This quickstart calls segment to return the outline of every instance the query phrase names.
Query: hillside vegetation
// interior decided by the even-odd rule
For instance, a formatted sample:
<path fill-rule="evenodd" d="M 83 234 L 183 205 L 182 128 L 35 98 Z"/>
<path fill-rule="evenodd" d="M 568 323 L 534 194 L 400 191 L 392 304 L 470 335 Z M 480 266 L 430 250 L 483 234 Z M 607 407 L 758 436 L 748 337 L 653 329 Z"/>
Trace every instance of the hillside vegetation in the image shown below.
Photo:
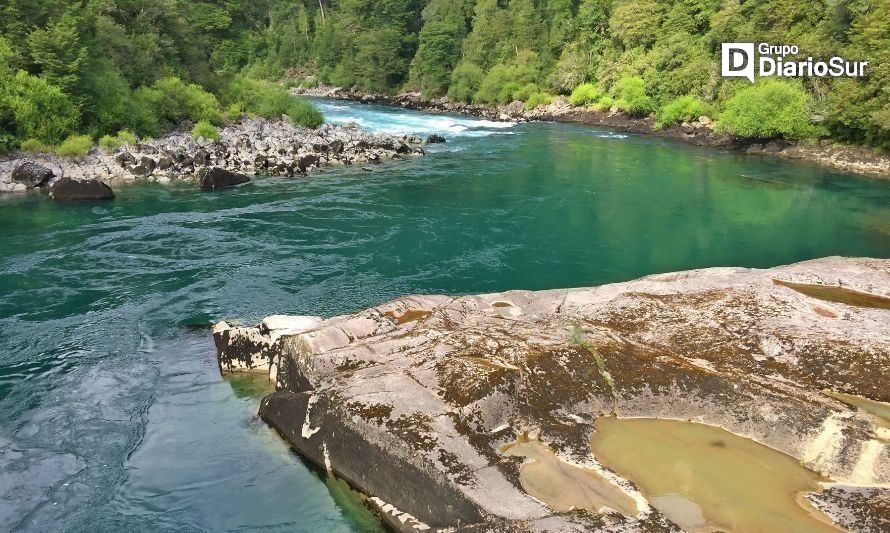
<path fill-rule="evenodd" d="M 279 84 L 256 82 L 294 76 L 305 86 L 318 83 L 376 91 L 418 90 L 427 98 L 448 95 L 451 99 L 492 104 L 520 100 L 528 107 L 549 102 L 554 94 L 571 95 L 572 103 L 606 110 L 615 107 L 633 115 L 654 115 L 658 127 L 704 114 L 716 118 L 719 129 L 745 137 L 830 138 L 890 149 L 890 3 L 885 0 L 771 0 L 256 0 L 83 0 L 9 0 L 0 15 L 0 142 L 10 146 L 25 140 L 56 144 L 77 131 L 97 137 L 125 129 L 145 136 L 159 133 L 184 118 L 218 124 L 239 111 L 270 115 L 285 112 L 310 125 L 319 119 L 308 108 L 290 109 Z M 723 79 L 718 69 L 721 42 L 763 42 L 798 45 L 803 55 L 825 60 L 833 56 L 869 61 L 866 79 L 761 79 L 753 86 L 745 79 Z M 260 103 L 250 94 L 256 89 L 266 95 Z"/>

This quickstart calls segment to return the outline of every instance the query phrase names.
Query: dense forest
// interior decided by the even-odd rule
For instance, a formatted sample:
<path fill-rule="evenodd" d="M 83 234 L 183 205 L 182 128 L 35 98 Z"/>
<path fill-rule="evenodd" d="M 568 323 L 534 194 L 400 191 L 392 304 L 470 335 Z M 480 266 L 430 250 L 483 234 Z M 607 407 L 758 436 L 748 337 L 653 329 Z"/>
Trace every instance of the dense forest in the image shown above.
<path fill-rule="evenodd" d="M 657 126 L 708 114 L 727 132 L 749 137 L 832 138 L 890 149 L 890 1 L 878 0 L 524 0 L 7 0 L 0 14 L 0 145 L 58 143 L 76 131 L 96 139 L 123 130 L 154 136 L 185 118 L 217 125 L 242 112 L 270 116 L 284 112 L 309 126 L 321 120 L 308 104 L 293 104 L 279 82 L 284 79 L 310 86 L 318 83 L 376 91 L 417 90 L 426 98 L 447 95 L 450 99 L 486 103 L 526 102 L 526 107 L 548 102 L 557 94 L 569 95 L 572 104 L 655 116 Z M 748 80 L 720 78 L 719 55 L 721 42 L 763 42 L 798 45 L 804 56 L 870 61 L 866 77 L 860 79 Z"/>

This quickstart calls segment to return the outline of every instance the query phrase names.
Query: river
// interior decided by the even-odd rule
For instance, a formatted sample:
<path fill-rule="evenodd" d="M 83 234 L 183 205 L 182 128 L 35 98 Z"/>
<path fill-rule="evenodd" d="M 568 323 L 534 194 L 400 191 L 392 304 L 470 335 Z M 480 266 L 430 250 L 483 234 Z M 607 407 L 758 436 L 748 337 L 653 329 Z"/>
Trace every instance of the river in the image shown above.
<path fill-rule="evenodd" d="M 308 179 L 260 178 L 238 189 L 204 193 L 192 185 L 121 185 L 113 202 L 59 205 L 34 194 L 0 197 L 0 530 L 51 531 L 365 531 L 377 528 L 340 484 L 322 478 L 287 449 L 283 442 L 255 417 L 259 395 L 250 384 L 220 378 L 208 325 L 223 318 L 252 324 L 270 313 L 333 315 L 355 311 L 407 293 L 468 293 L 594 285 L 659 272 L 723 265 L 767 267 L 828 255 L 890 256 L 890 182 L 861 178 L 808 165 L 697 148 L 669 141 L 560 124 L 509 124 L 341 102 L 319 101 L 329 121 L 354 122 L 374 131 L 445 135 L 448 143 L 429 146 L 425 157 L 385 163 L 366 172 L 358 168 L 335 168 L 313 173 Z"/>

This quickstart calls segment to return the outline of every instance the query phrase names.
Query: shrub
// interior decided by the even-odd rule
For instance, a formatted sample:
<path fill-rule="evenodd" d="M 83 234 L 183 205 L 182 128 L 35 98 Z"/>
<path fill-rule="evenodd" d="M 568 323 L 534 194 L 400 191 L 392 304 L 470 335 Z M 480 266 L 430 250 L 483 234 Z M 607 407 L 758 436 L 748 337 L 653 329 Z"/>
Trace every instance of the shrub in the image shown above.
<path fill-rule="evenodd" d="M 703 103 L 697 98 L 690 95 L 679 97 L 658 110 L 656 114 L 655 127 L 660 129 L 667 125 L 681 122 L 694 120 L 704 114 Z"/>
<path fill-rule="evenodd" d="M 287 113 L 294 124 L 314 129 L 324 123 L 324 115 L 311 103 L 302 99 L 294 99 L 289 107 Z"/>
<path fill-rule="evenodd" d="M 473 99 L 477 102 L 492 104 L 504 104 L 512 100 L 513 93 L 534 80 L 535 72 L 530 65 L 517 62 L 509 65 L 499 64 L 494 65 L 482 81 Z"/>
<path fill-rule="evenodd" d="M 598 111 L 604 111 L 608 110 L 612 108 L 614 104 L 614 99 L 608 95 L 604 95 L 599 98 L 595 104 L 593 104 L 593 108 Z"/>
<path fill-rule="evenodd" d="M 30 75 L 23 71 L 18 71 L 15 75 L 7 96 L 7 104 L 14 121 L 18 138 L 29 138 L 48 143 L 54 143 L 60 141 L 72 132 L 79 121 L 80 113 L 72 101 L 57 87 L 50 84 L 45 79 Z"/>
<path fill-rule="evenodd" d="M 142 87 L 136 91 L 134 96 L 138 106 L 144 106 L 146 111 L 153 113 L 162 126 L 171 128 L 183 120 L 204 121 L 214 124 L 221 124 L 223 118 L 217 98 L 197 84 L 189 84 L 176 77 L 166 77 L 157 81 L 150 87 Z"/>
<path fill-rule="evenodd" d="M 225 101 L 230 102 L 229 111 L 245 112 L 269 119 L 277 118 L 283 115 L 288 115 L 295 124 L 307 127 L 314 128 L 322 124 L 324 119 L 322 114 L 310 102 L 296 98 L 283 87 L 275 83 L 239 76 L 234 78 L 229 85 L 225 94 Z"/>
<path fill-rule="evenodd" d="M 535 108 L 539 105 L 547 105 L 551 103 L 553 99 L 551 95 L 545 92 L 536 92 L 529 97 L 525 102 L 524 107 L 527 110 L 531 110 Z"/>
<path fill-rule="evenodd" d="M 644 80 L 639 77 L 622 77 L 616 84 L 614 88 L 615 98 L 616 105 L 623 111 L 631 115 L 640 116 L 645 116 L 652 112 L 653 108 L 653 101 L 646 93 Z"/>
<path fill-rule="evenodd" d="M 799 139 L 816 135 L 817 130 L 810 121 L 810 98 L 799 85 L 773 80 L 761 80 L 754 85 L 741 89 L 727 101 L 724 111 L 718 116 L 717 129 L 737 136 L 762 139 L 780 137 Z"/>
<path fill-rule="evenodd" d="M 100 138 L 99 143 L 98 141 L 99 146 L 108 151 L 112 151 L 124 145 L 132 145 L 136 144 L 136 135 L 127 130 L 120 130 L 116 136 L 106 135 Z"/>
<path fill-rule="evenodd" d="M 204 137 L 203 138 L 208 140 L 219 141 L 220 137 L 218 129 L 213 125 L 206 121 L 198 121 L 193 128 L 191 132 L 192 137 L 196 139 Z"/>
<path fill-rule="evenodd" d="M 65 157 L 84 157 L 89 152 L 93 145 L 92 138 L 88 135 L 80 135 L 74 134 L 65 139 L 56 149 L 56 154 Z"/>
<path fill-rule="evenodd" d="M 52 147 L 38 140 L 34 139 L 27 139 L 21 143 L 20 148 L 21 151 L 31 154 L 44 153 L 52 153 Z"/>
<path fill-rule="evenodd" d="M 451 78 L 451 83 L 448 90 L 448 96 L 451 100 L 469 102 L 478 90 L 484 76 L 483 72 L 477 65 L 467 62 L 462 62 L 453 70 Z"/>
<path fill-rule="evenodd" d="M 594 104 L 602 94 L 602 93 L 596 85 L 589 83 L 585 83 L 576 87 L 572 92 L 570 96 L 569 101 L 572 106 L 588 106 Z"/>
<path fill-rule="evenodd" d="M 512 95 L 512 100 L 526 101 L 534 94 L 540 92 L 538 85 L 534 83 L 529 83 L 516 90 Z"/>

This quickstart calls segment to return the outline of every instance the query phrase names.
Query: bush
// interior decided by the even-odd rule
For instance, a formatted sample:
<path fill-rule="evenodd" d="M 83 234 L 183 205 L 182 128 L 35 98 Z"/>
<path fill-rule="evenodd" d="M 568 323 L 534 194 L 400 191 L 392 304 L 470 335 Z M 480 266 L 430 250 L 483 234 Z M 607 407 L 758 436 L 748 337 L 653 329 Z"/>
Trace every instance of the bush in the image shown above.
<path fill-rule="evenodd" d="M 589 83 L 585 83 L 576 87 L 572 92 L 570 96 L 569 101 L 572 106 L 588 106 L 594 104 L 602 94 L 600 90 L 596 85 Z"/>
<path fill-rule="evenodd" d="M 614 88 L 615 98 L 616 105 L 624 112 L 635 116 L 645 116 L 652 112 L 653 108 L 653 101 L 646 93 L 644 80 L 639 77 L 622 77 L 616 84 Z"/>
<path fill-rule="evenodd" d="M 533 83 L 529 83 L 516 90 L 512 95 L 512 100 L 526 101 L 533 95 L 540 92 L 540 89 L 537 84 Z"/>
<path fill-rule="evenodd" d="M 451 82 L 447 94 L 450 99 L 456 101 L 468 102 L 472 100 L 473 95 L 477 92 L 484 76 L 482 70 L 475 64 L 466 62 L 462 62 L 452 71 Z"/>
<path fill-rule="evenodd" d="M 269 119 L 275 119 L 287 114 L 295 124 L 307 127 L 314 128 L 322 124 L 324 120 L 323 116 L 310 102 L 295 98 L 283 87 L 275 83 L 239 76 L 234 78 L 229 85 L 225 94 L 225 101 L 230 102 L 229 109 L 230 113 L 236 109 L 240 112 L 245 112 Z"/>
<path fill-rule="evenodd" d="M 535 108 L 539 105 L 547 105 L 551 103 L 553 99 L 551 95 L 545 92 L 538 92 L 533 94 L 525 101 L 524 108 L 527 110 L 531 110 Z"/>
<path fill-rule="evenodd" d="M 536 73 L 530 65 L 516 63 L 508 65 L 499 64 L 494 65 L 482 81 L 473 99 L 477 102 L 492 104 L 505 104 L 512 100 L 514 92 L 520 89 L 527 84 L 533 82 Z"/>
<path fill-rule="evenodd" d="M 220 135 L 218 129 L 213 125 L 206 121 L 199 121 L 194 127 L 191 132 L 192 137 L 196 139 L 204 137 L 203 138 L 208 140 L 219 141 L 220 139 Z"/>
<path fill-rule="evenodd" d="M 222 124 L 223 117 L 218 100 L 214 95 L 206 91 L 199 85 L 186 83 L 176 77 L 166 77 L 157 81 L 150 87 L 142 87 L 136 91 L 134 97 L 138 106 L 143 106 L 147 112 L 153 113 L 159 125 L 165 129 L 171 129 L 183 120 L 204 121 L 214 124 Z"/>
<path fill-rule="evenodd" d="M 56 149 L 56 154 L 65 157 L 84 157 L 89 152 L 93 145 L 92 138 L 88 135 L 80 135 L 74 134 L 65 139 Z"/>
<path fill-rule="evenodd" d="M 592 107 L 597 111 L 606 111 L 612 108 L 614 104 L 614 100 L 611 96 L 607 95 L 602 95 Z"/>
<path fill-rule="evenodd" d="M 289 107 L 287 113 L 294 124 L 314 129 L 324 123 L 324 116 L 313 104 L 305 100 L 299 99 L 294 99 Z"/>
<path fill-rule="evenodd" d="M 18 138 L 34 139 L 48 143 L 55 143 L 72 133 L 80 118 L 80 113 L 71 100 L 57 87 L 50 84 L 45 79 L 30 75 L 23 71 L 18 71 L 13 78 L 6 103 L 13 118 Z"/>
<path fill-rule="evenodd" d="M 690 95 L 678 97 L 657 111 L 655 119 L 655 127 L 659 129 L 671 124 L 694 120 L 703 115 L 704 111 L 703 103 L 697 98 Z"/>
<path fill-rule="evenodd" d="M 99 143 L 98 141 L 99 146 L 108 151 L 113 151 L 122 146 L 127 145 L 132 145 L 136 144 L 136 135 L 127 130 L 120 130 L 116 136 L 106 135 L 100 138 Z"/>
<path fill-rule="evenodd" d="M 31 154 L 44 153 L 49 153 L 53 152 L 52 147 L 38 140 L 34 139 L 27 139 L 21 143 L 20 148 L 21 151 Z"/>
<path fill-rule="evenodd" d="M 761 80 L 754 85 L 741 89 L 727 101 L 724 111 L 718 117 L 717 126 L 718 130 L 742 137 L 765 139 L 779 137 L 797 139 L 815 136 L 818 131 L 810 121 L 810 98 L 799 85 L 773 80 Z"/>

